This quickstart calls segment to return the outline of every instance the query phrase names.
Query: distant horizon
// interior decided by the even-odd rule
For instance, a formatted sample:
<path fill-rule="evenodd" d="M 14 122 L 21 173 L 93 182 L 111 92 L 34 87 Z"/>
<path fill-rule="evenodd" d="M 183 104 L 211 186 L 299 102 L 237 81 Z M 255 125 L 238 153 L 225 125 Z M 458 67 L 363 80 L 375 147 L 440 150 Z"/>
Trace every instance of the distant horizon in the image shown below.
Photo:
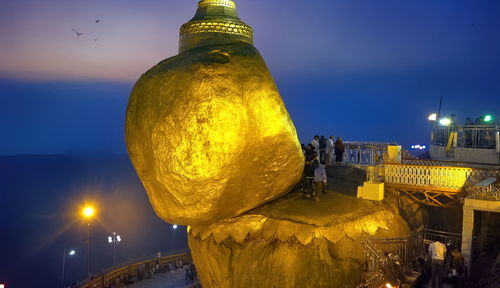
<path fill-rule="evenodd" d="M 456 114 L 459 120 L 488 113 L 500 118 L 500 52 L 500 2 L 455 0 L 406 2 L 320 0 L 307 2 L 291 0 L 284 3 L 260 1 L 236 1 L 239 17 L 253 28 L 255 44 L 271 72 L 302 143 L 309 143 L 314 135 L 339 136 L 352 141 L 395 142 L 405 146 L 429 143 L 430 126 L 426 116 L 438 112 L 439 100 L 443 96 L 442 115 Z M 1 133 L 0 155 L 88 153 L 125 153 L 124 133 L 125 113 L 129 95 L 136 80 L 146 71 L 163 60 L 178 54 L 179 28 L 195 15 L 197 1 L 186 0 L 126 2 L 116 0 L 104 1 L 26 1 L 0 1 L 0 64 L 0 128 Z M 72 29 L 85 33 L 81 38 Z"/>

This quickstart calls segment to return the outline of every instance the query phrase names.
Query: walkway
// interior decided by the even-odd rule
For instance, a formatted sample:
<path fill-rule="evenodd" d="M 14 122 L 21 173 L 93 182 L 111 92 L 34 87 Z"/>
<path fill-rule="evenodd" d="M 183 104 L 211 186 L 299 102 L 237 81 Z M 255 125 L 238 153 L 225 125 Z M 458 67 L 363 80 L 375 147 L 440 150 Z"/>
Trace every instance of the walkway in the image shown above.
<path fill-rule="evenodd" d="M 155 275 L 150 279 L 139 281 L 131 285 L 128 285 L 127 288 L 192 288 L 196 287 L 197 282 L 190 280 L 185 280 L 185 269 L 177 269 L 170 272 L 153 274 Z"/>

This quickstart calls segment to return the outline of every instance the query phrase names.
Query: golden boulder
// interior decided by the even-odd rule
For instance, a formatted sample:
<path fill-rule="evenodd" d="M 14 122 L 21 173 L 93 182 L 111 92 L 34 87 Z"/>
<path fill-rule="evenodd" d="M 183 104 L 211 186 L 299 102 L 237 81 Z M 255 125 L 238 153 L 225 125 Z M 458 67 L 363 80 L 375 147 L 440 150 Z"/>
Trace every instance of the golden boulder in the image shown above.
<path fill-rule="evenodd" d="M 197 15 L 181 29 L 181 53 L 174 57 L 164 60 L 144 74 L 137 82 L 130 96 L 126 120 L 126 142 L 131 160 L 148 194 L 151 203 L 158 216 L 170 223 L 193 225 L 216 222 L 222 219 L 239 215 L 287 192 L 300 180 L 304 161 L 294 126 L 265 63 L 257 50 L 252 46 L 248 37 L 241 40 L 241 35 L 228 34 L 223 41 L 213 41 L 197 31 L 190 34 L 206 13 L 229 14 L 221 23 L 231 20 L 238 25 L 239 18 L 233 19 L 232 8 L 226 5 L 222 11 L 209 6 L 231 1 L 200 1 Z"/>

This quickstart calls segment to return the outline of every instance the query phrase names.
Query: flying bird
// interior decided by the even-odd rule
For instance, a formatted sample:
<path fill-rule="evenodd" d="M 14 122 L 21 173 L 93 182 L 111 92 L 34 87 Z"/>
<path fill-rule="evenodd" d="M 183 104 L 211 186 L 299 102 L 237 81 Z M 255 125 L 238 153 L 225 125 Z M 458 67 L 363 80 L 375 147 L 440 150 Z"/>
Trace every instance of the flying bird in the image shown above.
<path fill-rule="evenodd" d="M 84 34 L 84 33 L 79 32 L 74 29 L 71 30 L 78 36 L 76 37 L 78 37 Z"/>
<path fill-rule="evenodd" d="M 100 21 L 100 19 L 97 19 L 95 22 L 95 23 L 99 23 Z"/>

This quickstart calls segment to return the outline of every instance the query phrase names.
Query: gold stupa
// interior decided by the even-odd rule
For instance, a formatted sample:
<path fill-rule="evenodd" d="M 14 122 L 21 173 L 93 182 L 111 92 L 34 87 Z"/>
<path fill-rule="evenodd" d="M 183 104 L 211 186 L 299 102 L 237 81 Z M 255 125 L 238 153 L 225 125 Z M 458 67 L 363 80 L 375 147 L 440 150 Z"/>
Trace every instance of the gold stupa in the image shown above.
<path fill-rule="evenodd" d="M 285 193 L 300 179 L 303 167 L 303 157 L 294 126 L 265 63 L 259 53 L 252 44 L 252 29 L 237 17 L 235 2 L 227 0 L 201 0 L 195 17 L 180 28 L 180 54 L 162 61 L 139 78 L 130 96 L 126 119 L 126 142 L 131 160 L 146 190 L 153 207 L 158 216 L 170 223 L 193 225 L 211 223 L 243 213 Z"/>
<path fill-rule="evenodd" d="M 236 12 L 236 6 L 234 2 L 229 0 L 203 0 L 198 3 L 198 8 L 194 17 L 188 22 L 183 25 L 180 30 L 180 35 L 179 52 L 181 53 L 192 48 L 216 44 L 222 44 L 238 42 L 253 44 L 253 31 L 251 27 L 241 21 Z"/>

